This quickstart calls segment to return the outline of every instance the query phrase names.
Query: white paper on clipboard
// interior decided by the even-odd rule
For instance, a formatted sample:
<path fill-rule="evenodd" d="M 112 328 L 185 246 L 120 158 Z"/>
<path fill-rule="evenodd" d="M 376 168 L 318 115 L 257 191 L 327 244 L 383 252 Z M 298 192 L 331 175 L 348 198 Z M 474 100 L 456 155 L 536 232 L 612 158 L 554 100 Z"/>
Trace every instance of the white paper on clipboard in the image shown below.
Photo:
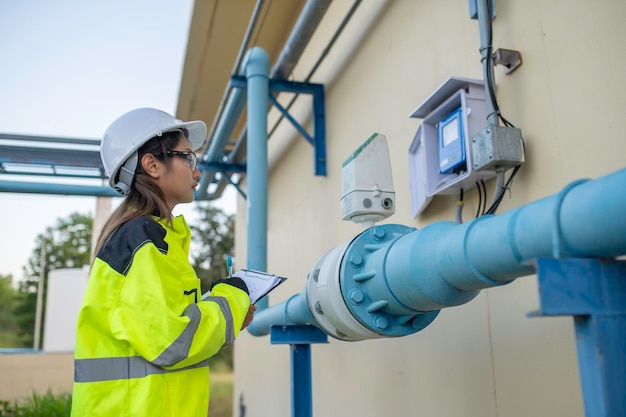
<path fill-rule="evenodd" d="M 250 299 L 252 304 L 256 303 L 259 299 L 263 297 L 287 279 L 273 274 L 253 270 L 241 269 L 232 274 L 232 276 L 241 278 L 246 284 L 248 288 Z"/>

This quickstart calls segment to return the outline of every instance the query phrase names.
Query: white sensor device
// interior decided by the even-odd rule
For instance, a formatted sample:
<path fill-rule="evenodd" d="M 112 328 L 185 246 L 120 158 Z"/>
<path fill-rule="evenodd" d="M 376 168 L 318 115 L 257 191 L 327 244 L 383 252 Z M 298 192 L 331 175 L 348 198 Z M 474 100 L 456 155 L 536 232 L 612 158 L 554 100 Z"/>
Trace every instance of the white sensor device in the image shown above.
<path fill-rule="evenodd" d="M 364 142 L 342 165 L 342 195 L 341 199 L 342 219 L 352 221 L 366 228 L 373 226 L 375 222 L 381 221 L 395 213 L 395 193 L 393 189 L 391 166 L 386 137 L 375 132 L 371 137 Z"/>

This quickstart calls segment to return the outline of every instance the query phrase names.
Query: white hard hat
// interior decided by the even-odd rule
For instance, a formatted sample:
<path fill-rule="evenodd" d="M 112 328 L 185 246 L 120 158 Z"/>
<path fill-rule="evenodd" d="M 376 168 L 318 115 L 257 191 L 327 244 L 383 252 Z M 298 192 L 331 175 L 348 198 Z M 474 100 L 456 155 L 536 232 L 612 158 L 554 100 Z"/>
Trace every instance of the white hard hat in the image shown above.
<path fill-rule="evenodd" d="M 106 172 L 109 177 L 109 185 L 124 196 L 129 193 L 137 164 L 137 150 L 153 137 L 160 136 L 164 133 L 177 130 L 186 130 L 192 150 L 197 150 L 206 140 L 207 128 L 204 122 L 198 121 L 184 122 L 161 110 L 150 108 L 140 108 L 126 113 L 114 121 L 105 132 L 100 147 L 100 154 Z"/>

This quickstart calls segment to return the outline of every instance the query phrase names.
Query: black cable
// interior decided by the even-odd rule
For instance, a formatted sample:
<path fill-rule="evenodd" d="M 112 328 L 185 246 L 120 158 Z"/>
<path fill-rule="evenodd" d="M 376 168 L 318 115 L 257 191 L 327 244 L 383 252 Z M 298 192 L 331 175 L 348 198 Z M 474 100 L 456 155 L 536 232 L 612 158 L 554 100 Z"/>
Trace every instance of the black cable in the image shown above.
<path fill-rule="evenodd" d="M 487 55 L 488 59 L 486 59 L 487 63 L 486 62 L 487 69 L 485 70 L 486 76 L 486 80 L 490 97 L 493 104 L 494 110 L 495 113 L 505 126 L 510 127 L 516 127 L 502 115 L 497 99 L 495 92 L 495 89 L 493 77 L 493 61 L 491 58 L 492 50 L 491 39 L 487 48 Z M 491 27 L 491 21 L 488 26 Z M 491 34 L 491 28 L 490 31 Z"/>
<path fill-rule="evenodd" d="M 456 219 L 457 223 L 461 224 L 463 223 L 462 214 L 464 203 L 463 198 L 464 200 L 464 191 L 462 187 L 460 190 L 459 201 L 457 202 L 456 213 Z"/>
<path fill-rule="evenodd" d="M 482 187 L 483 197 L 481 212 L 481 215 L 484 215 L 485 213 L 487 202 L 487 198 L 488 196 L 486 186 L 483 180 L 480 180 L 480 183 Z"/>
<path fill-rule="evenodd" d="M 491 4 L 488 0 L 487 5 L 487 22 L 486 24 L 488 32 L 488 45 L 482 48 L 481 51 L 486 50 L 486 56 L 482 57 L 481 60 L 485 66 L 485 74 L 489 95 L 493 104 L 494 111 L 505 126 L 510 127 L 515 127 L 512 123 L 502 116 L 495 92 L 495 84 L 493 78 L 493 65 L 494 67 L 492 56 L 493 47 L 492 42 L 493 38 L 492 21 L 491 17 L 492 13 Z"/>
<path fill-rule="evenodd" d="M 485 55 L 480 59 L 485 67 L 484 71 L 489 94 L 491 101 L 492 101 L 495 113 L 499 116 L 500 112 L 495 93 L 494 80 L 492 79 L 493 69 L 493 61 L 492 56 L 493 44 L 492 46 L 493 41 L 492 18 L 491 20 L 492 12 L 490 2 L 487 0 L 487 6 L 486 27 L 488 32 L 487 37 L 487 44 L 480 50 L 486 50 Z"/>
<path fill-rule="evenodd" d="M 486 25 L 488 33 L 488 45 L 484 46 L 480 51 L 486 50 L 486 55 L 481 57 L 481 61 L 485 67 L 485 75 L 487 87 L 494 108 L 494 112 L 505 126 L 515 128 L 515 126 L 504 117 L 501 113 L 495 92 L 495 83 L 493 77 L 493 69 L 494 65 L 492 57 L 492 42 L 493 38 L 492 21 L 491 17 L 492 13 L 491 2 L 487 0 L 487 21 Z M 487 196 L 485 184 L 482 180 L 480 181 L 484 189 L 484 195 L 482 215 L 489 214 L 494 214 L 502 201 L 507 190 L 509 190 L 513 180 L 517 174 L 521 165 L 516 165 L 508 179 L 500 189 L 496 190 L 496 195 L 493 202 L 487 210 L 486 205 Z M 524 142 L 522 137 L 522 143 L 523 153 L 525 147 Z M 481 200 L 479 196 L 479 207 Z"/>
<path fill-rule="evenodd" d="M 479 194 L 479 200 L 478 207 L 476 215 L 476 217 L 479 217 L 484 214 L 486 209 L 487 195 L 486 187 L 483 180 L 480 180 L 476 183 Z"/>
<path fill-rule="evenodd" d="M 482 205 L 482 191 L 480 187 L 479 182 L 476 182 L 476 186 L 478 193 L 478 204 L 477 211 L 475 217 L 476 218 L 478 218 L 480 216 L 480 212 Z"/>
<path fill-rule="evenodd" d="M 521 165 L 516 165 L 511 174 L 506 182 L 498 192 L 497 197 L 491 207 L 487 210 L 486 214 L 494 214 L 499 206 L 507 190 L 509 190 L 513 180 L 517 174 Z"/>

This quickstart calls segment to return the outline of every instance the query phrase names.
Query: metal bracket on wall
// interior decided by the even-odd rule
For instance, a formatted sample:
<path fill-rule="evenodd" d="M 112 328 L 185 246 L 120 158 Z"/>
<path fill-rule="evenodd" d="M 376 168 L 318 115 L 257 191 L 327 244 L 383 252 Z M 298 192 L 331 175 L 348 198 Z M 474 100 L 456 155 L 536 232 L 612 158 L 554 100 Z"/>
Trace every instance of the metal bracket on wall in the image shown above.
<path fill-rule="evenodd" d="M 269 79 L 269 99 L 272 103 L 292 124 L 296 129 L 314 148 L 314 155 L 315 175 L 320 176 L 326 176 L 326 140 L 325 117 L 324 90 L 324 84 L 297 82 L 280 79 Z M 271 93 L 278 93 L 281 92 L 287 92 L 299 94 L 311 94 L 313 101 L 313 135 L 309 134 L 288 112 L 275 98 Z M 243 89 L 247 88 L 246 77 L 235 75 L 231 77 L 231 85 L 235 88 L 239 88 Z"/>
<path fill-rule="evenodd" d="M 522 64 L 522 60 L 521 55 L 519 51 L 500 48 L 494 51 L 492 55 L 495 64 L 505 66 L 504 71 L 505 75 L 508 75 L 517 69 Z"/>

